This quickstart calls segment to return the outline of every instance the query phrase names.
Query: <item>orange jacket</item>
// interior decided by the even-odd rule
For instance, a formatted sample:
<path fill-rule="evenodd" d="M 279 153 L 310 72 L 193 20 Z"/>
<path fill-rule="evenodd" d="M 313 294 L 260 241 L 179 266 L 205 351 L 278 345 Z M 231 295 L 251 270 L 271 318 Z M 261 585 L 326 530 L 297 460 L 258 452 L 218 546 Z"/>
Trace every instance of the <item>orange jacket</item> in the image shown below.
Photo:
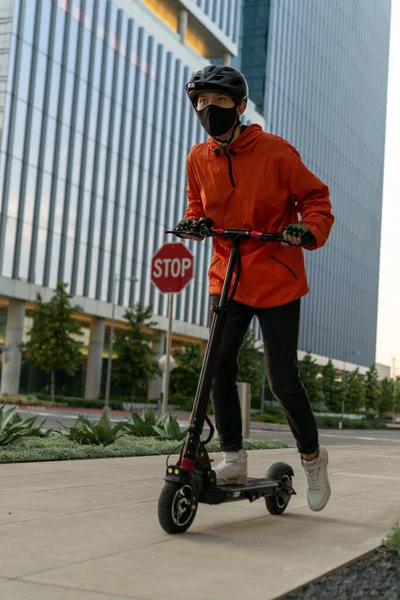
<path fill-rule="evenodd" d="M 299 222 L 298 212 L 301 216 L 300 223 L 306 225 L 315 237 L 317 243 L 308 249 L 313 249 L 323 246 L 327 239 L 334 220 L 331 210 L 328 187 L 306 168 L 295 148 L 281 138 L 264 132 L 259 125 L 254 124 L 247 127 L 233 144 L 224 152 L 212 138 L 193 147 L 187 157 L 188 193 L 189 201 L 185 217 L 198 219 L 204 216 L 211 218 L 217 228 L 255 230 L 269 232 L 281 232 L 287 224 Z M 242 268 L 239 285 L 235 295 L 236 301 L 258 308 L 278 306 L 293 301 L 307 294 L 309 290 L 304 264 L 303 249 L 299 247 L 285 247 L 278 243 L 263 243 L 257 240 L 245 240 L 240 243 Z M 217 295 L 221 293 L 232 241 L 213 237 L 214 252 L 209 270 L 210 295 Z"/>

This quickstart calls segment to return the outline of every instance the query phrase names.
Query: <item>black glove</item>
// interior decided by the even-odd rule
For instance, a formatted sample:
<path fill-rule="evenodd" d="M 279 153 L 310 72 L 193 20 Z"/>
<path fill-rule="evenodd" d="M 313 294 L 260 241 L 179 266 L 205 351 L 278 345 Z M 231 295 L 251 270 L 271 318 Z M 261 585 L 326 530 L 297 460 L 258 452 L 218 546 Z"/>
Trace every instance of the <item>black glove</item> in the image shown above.
<path fill-rule="evenodd" d="M 202 239 L 200 232 L 200 225 L 199 220 L 193 219 L 181 219 L 175 228 L 175 231 L 181 232 L 181 237 L 187 238 Z"/>
<path fill-rule="evenodd" d="M 305 246 L 303 247 L 309 246 L 315 244 L 316 241 L 314 236 L 306 226 L 299 224 L 289 224 L 285 229 L 286 233 L 291 236 L 296 237 L 301 237 L 301 242 L 300 246 Z"/>

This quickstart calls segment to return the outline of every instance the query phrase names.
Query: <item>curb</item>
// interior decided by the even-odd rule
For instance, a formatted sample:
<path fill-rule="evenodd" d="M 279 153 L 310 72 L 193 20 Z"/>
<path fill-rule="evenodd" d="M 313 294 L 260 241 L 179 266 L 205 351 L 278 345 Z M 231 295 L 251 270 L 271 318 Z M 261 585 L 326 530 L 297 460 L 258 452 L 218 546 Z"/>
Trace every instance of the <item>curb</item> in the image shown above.
<path fill-rule="evenodd" d="M 356 563 L 364 559 L 370 558 L 378 549 L 382 547 L 381 543 L 374 548 L 367 551 L 359 555 L 332 569 L 331 569 L 301 585 L 286 592 L 282 595 L 276 596 L 270 600 L 285 600 L 289 594 L 292 594 L 302 592 L 304 587 L 311 584 L 316 583 L 321 580 L 327 577 L 335 574 L 346 569 Z"/>

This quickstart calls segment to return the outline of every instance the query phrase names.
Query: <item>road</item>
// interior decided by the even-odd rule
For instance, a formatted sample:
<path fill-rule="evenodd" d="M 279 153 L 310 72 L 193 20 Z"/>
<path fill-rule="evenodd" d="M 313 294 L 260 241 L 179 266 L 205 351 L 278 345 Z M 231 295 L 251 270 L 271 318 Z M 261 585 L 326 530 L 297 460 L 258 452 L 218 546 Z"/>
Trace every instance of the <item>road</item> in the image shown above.
<path fill-rule="evenodd" d="M 331 430 L 321 429 L 319 433 L 321 444 L 343 446 L 353 445 L 378 446 L 382 445 L 395 446 L 400 443 L 400 429 L 394 430 Z M 38 417 L 38 421 L 47 419 L 45 426 L 47 428 L 59 428 L 60 423 L 71 427 L 79 414 L 85 414 L 92 420 L 97 420 L 100 416 L 99 412 L 93 413 L 87 413 L 85 409 L 75 410 L 62 410 L 39 408 L 33 409 L 21 409 L 21 414 L 26 415 L 34 415 Z M 251 428 L 250 437 L 256 439 L 276 439 L 285 443 L 289 446 L 294 446 L 294 440 L 290 431 L 267 430 Z M 126 416 L 122 414 L 111 414 L 111 421 L 116 422 L 126 420 Z M 180 418 L 180 423 L 184 428 L 187 424 L 184 419 Z"/>
<path fill-rule="evenodd" d="M 323 429 L 318 431 L 321 445 L 336 445 L 340 446 L 355 445 L 359 446 L 364 445 L 369 446 L 374 445 L 381 446 L 386 443 L 390 445 L 400 444 L 400 430 L 386 431 L 388 430 L 337 430 L 331 429 L 327 430 Z M 262 439 L 277 439 L 284 442 L 290 446 L 294 445 L 293 438 L 291 432 L 274 431 L 268 430 L 269 431 L 252 430 L 251 437 Z"/>

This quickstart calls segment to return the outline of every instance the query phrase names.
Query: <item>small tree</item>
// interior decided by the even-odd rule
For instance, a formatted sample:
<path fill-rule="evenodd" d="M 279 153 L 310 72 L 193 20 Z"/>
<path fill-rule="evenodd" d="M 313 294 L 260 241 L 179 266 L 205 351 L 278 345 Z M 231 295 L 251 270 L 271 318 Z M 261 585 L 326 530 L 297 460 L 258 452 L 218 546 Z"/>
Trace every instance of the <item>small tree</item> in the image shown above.
<path fill-rule="evenodd" d="M 315 359 L 313 359 L 310 352 L 307 352 L 303 359 L 299 363 L 299 367 L 300 377 L 310 399 L 310 401 L 313 406 L 317 406 L 321 399 L 321 390 L 319 381 L 317 377 L 320 371 Z"/>
<path fill-rule="evenodd" d="M 337 378 L 337 371 L 333 364 L 332 360 L 329 360 L 327 364 L 323 366 L 321 372 L 322 376 L 320 380 L 320 388 L 324 398 L 327 408 L 334 412 L 340 412 L 341 410 L 344 394 L 342 383 Z"/>
<path fill-rule="evenodd" d="M 43 302 L 40 294 L 37 294 L 36 305 L 32 312 L 33 320 L 33 325 L 28 334 L 30 340 L 22 344 L 22 349 L 25 360 L 40 368 L 51 375 L 50 388 L 52 401 L 54 401 L 55 387 L 55 370 L 62 370 L 72 376 L 80 365 L 82 360 L 81 350 L 83 343 L 77 340 L 76 336 L 82 335 L 80 323 L 72 315 L 83 310 L 78 306 L 71 306 L 70 301 L 73 295 L 66 292 L 67 284 L 60 282 L 56 286 L 55 294 L 49 302 Z"/>
<path fill-rule="evenodd" d="M 359 373 L 358 367 L 355 371 L 347 375 L 346 380 L 346 410 L 351 411 L 357 412 L 364 406 L 365 400 L 363 381 L 362 377 Z"/>
<path fill-rule="evenodd" d="M 394 407 L 395 415 L 399 415 L 400 411 L 400 379 L 398 376 L 396 379 L 396 388 L 395 405 Z"/>
<path fill-rule="evenodd" d="M 171 385 L 174 392 L 188 398 L 194 397 L 197 387 L 203 359 L 200 346 L 197 344 L 187 344 L 181 348 L 174 351 L 173 356 L 176 362 L 176 367 L 171 373 Z"/>
<path fill-rule="evenodd" d="M 258 350 L 255 345 L 256 339 L 252 331 L 248 330 L 245 336 L 239 353 L 238 362 L 238 368 L 239 366 L 237 381 L 251 384 L 252 398 L 259 403 L 260 393 L 264 378 L 264 360 L 263 353 Z"/>
<path fill-rule="evenodd" d="M 124 314 L 124 318 L 129 322 L 129 329 L 117 333 L 114 347 L 117 357 L 113 364 L 112 378 L 117 383 L 126 383 L 131 385 L 131 396 L 133 401 L 136 388 L 145 386 L 149 381 L 161 374 L 161 370 L 155 358 L 155 352 L 152 346 L 152 342 L 157 342 L 157 334 L 146 333 L 146 327 L 154 327 L 158 323 L 152 320 L 152 307 L 142 308 L 139 302 L 134 308 L 127 310 Z"/>
<path fill-rule="evenodd" d="M 381 393 L 381 387 L 379 384 L 378 376 L 378 372 L 375 366 L 376 365 L 372 365 L 365 375 L 364 384 L 365 401 L 365 405 L 367 413 L 374 414 L 378 409 L 379 405 L 379 401 Z"/>
<path fill-rule="evenodd" d="M 387 416 L 392 413 L 393 409 L 393 398 L 394 394 L 393 385 L 393 381 L 389 380 L 388 378 L 384 378 L 380 383 L 380 395 L 378 405 L 378 411 L 380 416 Z M 400 385 L 397 386 L 400 388 Z"/>

